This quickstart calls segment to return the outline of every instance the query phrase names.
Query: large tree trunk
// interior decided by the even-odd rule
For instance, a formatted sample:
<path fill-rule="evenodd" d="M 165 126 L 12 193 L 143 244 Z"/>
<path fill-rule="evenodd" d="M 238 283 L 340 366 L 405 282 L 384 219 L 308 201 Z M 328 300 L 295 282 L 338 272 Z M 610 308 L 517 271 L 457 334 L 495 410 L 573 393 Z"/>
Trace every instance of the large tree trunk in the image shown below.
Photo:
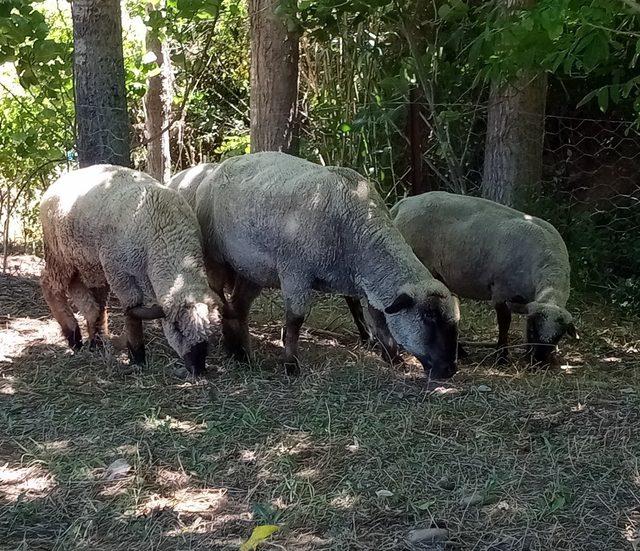
<path fill-rule="evenodd" d="M 493 82 L 490 91 L 487 119 L 487 126 L 482 191 L 484 197 L 510 206 L 517 205 L 526 193 L 530 193 L 541 180 L 547 81 L 546 74 L 526 71 L 516 79 L 506 83 Z M 507 0 L 507 11 L 535 6 L 536 0 Z"/>
<path fill-rule="evenodd" d="M 160 72 L 148 79 L 148 86 L 144 101 L 145 113 L 145 130 L 147 141 L 147 172 L 163 184 L 168 184 L 171 176 L 170 124 L 173 92 L 173 72 L 171 64 L 169 47 L 167 42 L 162 42 L 154 33 L 147 31 L 146 40 L 146 49 L 155 55 Z M 154 5 L 148 5 L 148 10 L 152 10 Z"/>
<path fill-rule="evenodd" d="M 274 13 L 274 8 L 280 4 L 280 0 L 249 0 L 250 31 L 251 37 L 251 86 L 250 97 L 251 117 L 250 132 L 251 148 L 253 152 L 271 150 L 296 153 L 298 144 L 298 84 L 299 40 L 298 33 L 289 32 L 286 19 Z"/>
<path fill-rule="evenodd" d="M 127 110 L 123 57 L 120 0 L 72 0 L 72 10 L 74 45 L 74 77 L 78 156 L 81 167 L 102 163 L 130 166 L 130 128 Z"/>

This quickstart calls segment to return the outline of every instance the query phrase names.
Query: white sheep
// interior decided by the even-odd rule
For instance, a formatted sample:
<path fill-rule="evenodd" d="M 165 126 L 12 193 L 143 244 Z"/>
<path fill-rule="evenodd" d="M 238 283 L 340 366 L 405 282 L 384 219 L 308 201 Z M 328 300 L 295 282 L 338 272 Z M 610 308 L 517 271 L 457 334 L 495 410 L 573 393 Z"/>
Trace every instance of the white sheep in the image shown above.
<path fill-rule="evenodd" d="M 110 289 L 115 293 L 126 313 L 126 338 L 130 356 L 135 363 L 143 363 L 145 359 L 142 320 L 160 318 L 168 342 L 184 360 L 188 369 L 196 375 L 204 371 L 210 325 L 217 314 L 216 299 L 207 285 L 198 224 L 192 211 L 179 194 L 164 187 L 148 175 L 123 167 L 108 165 L 96 165 L 65 174 L 45 192 L 40 205 L 45 248 L 45 266 L 41 280 L 44 296 L 70 346 L 77 350 L 82 344 L 81 332 L 69 302 L 69 297 L 86 319 L 90 343 L 95 345 L 108 335 L 106 303 Z"/>
<path fill-rule="evenodd" d="M 175 190 L 181 194 L 193 210 L 195 211 L 196 191 L 201 182 L 210 176 L 217 167 L 217 163 L 202 163 L 202 164 L 180 171 L 173 176 L 170 181 L 168 187 Z"/>
<path fill-rule="evenodd" d="M 491 302 L 496 309 L 499 329 L 498 345 L 501 361 L 506 357 L 511 311 L 527 315 L 526 339 L 535 360 L 546 361 L 564 334 L 577 337 L 571 314 L 565 308 L 570 292 L 570 267 L 568 253 L 564 242 L 557 230 L 548 222 L 486 199 L 440 192 L 430 192 L 421 195 L 405 198 L 391 209 L 393 221 L 417 256 L 437 278 L 444 282 L 451 291 L 461 297 Z"/>
<path fill-rule="evenodd" d="M 340 293 L 353 298 L 352 303 L 364 296 L 378 311 L 383 311 L 392 335 L 438 377 L 455 373 L 458 313 L 456 301 L 446 287 L 434 278 L 416 257 L 392 223 L 387 209 L 373 187 L 355 171 L 336 167 L 324 167 L 283 153 L 264 152 L 227 159 L 201 181 L 196 192 L 196 213 L 203 233 L 205 262 L 213 287 L 222 297 L 224 284 L 233 283 L 233 292 L 223 308 L 223 335 L 226 348 L 237 357 L 248 357 L 250 352 L 247 318 L 251 303 L 263 287 L 282 289 L 285 304 L 284 362 L 289 374 L 298 371 L 297 346 L 300 328 L 309 311 L 313 291 Z"/>

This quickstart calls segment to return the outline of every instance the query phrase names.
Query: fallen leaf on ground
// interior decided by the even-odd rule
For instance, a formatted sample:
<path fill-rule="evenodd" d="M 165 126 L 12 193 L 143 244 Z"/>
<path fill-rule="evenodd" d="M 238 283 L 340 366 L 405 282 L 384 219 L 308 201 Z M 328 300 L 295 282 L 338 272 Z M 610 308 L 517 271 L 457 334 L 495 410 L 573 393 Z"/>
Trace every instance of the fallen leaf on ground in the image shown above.
<path fill-rule="evenodd" d="M 264 525 L 255 527 L 249 539 L 239 547 L 240 551 L 255 551 L 258 546 L 265 540 L 275 532 L 279 530 L 279 527 L 276 525 Z"/>
<path fill-rule="evenodd" d="M 131 465 L 124 459 L 120 458 L 111 463 L 107 468 L 104 476 L 107 480 L 111 481 L 125 477 L 131 469 Z"/>
<path fill-rule="evenodd" d="M 426 529 L 417 529 L 410 531 L 407 538 L 410 543 L 415 543 L 429 541 L 440 541 L 448 539 L 448 530 L 440 528 L 428 528 Z"/>

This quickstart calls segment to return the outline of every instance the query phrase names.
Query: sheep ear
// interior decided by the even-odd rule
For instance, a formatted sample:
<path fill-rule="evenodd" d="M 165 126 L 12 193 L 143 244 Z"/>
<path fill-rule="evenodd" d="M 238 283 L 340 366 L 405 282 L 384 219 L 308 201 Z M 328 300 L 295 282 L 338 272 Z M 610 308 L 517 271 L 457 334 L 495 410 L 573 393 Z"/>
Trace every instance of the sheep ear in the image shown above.
<path fill-rule="evenodd" d="M 566 334 L 572 338 L 576 340 L 580 340 L 580 337 L 576 330 L 575 326 L 573 322 L 570 322 L 567 326 L 566 330 Z"/>
<path fill-rule="evenodd" d="M 156 304 L 148 307 L 144 306 L 139 306 L 133 307 L 127 310 L 127 314 L 129 314 L 143 320 L 152 320 L 166 317 L 165 316 L 165 313 L 159 305 Z"/>
<path fill-rule="evenodd" d="M 397 296 L 393 303 L 385 309 L 385 314 L 395 314 L 405 309 L 407 309 L 415 305 L 415 299 L 410 295 L 404 292 Z"/>

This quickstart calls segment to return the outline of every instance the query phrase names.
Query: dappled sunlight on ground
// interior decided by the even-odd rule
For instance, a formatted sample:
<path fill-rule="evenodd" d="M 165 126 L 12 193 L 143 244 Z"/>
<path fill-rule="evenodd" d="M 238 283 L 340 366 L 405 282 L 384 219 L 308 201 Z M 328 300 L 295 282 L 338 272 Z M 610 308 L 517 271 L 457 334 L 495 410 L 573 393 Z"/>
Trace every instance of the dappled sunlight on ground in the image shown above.
<path fill-rule="evenodd" d="M 282 312 L 277 293 L 261 296 L 252 312 L 251 330 L 255 356 L 250 366 L 229 360 L 215 342 L 210 348 L 208 377 L 196 382 L 176 379 L 172 370 L 179 362 L 156 322 L 145 325 L 150 362 L 143 370 L 122 370 L 123 356 L 111 351 L 70 353 L 40 296 L 35 266 L 22 259 L 11 264 L 18 267 L 0 280 L 0 492 L 0 537 L 7 548 L 145 550 L 149 549 L 236 550 L 258 524 L 280 525 L 264 549 L 311 550 L 375 550 L 419 549 L 406 541 L 414 529 L 447 528 L 448 549 L 506 550 L 525 549 L 584 550 L 633 549 L 639 533 L 640 379 L 638 324 L 600 306 L 579 310 L 581 341 L 562 343 L 559 366 L 549 369 L 531 368 L 519 358 L 521 319 L 514 322 L 510 363 L 497 366 L 493 349 L 473 346 L 452 381 L 429 381 L 419 363 L 406 355 L 402 365 L 390 366 L 358 344 L 355 330 L 341 299 L 318 301 L 301 337 L 302 375 L 286 378 L 279 360 Z M 491 341 L 496 335 L 492 312 L 475 304 L 464 304 L 462 334 L 469 341 Z M 110 320 L 116 334 L 122 326 L 122 314 L 114 307 Z"/>
<path fill-rule="evenodd" d="M 226 489 L 196 489 L 191 488 L 179 490 L 167 496 L 163 496 L 156 494 L 151 495 L 147 500 L 136 509 L 134 514 L 138 516 L 145 516 L 151 514 L 156 510 L 170 509 L 177 513 L 198 513 L 202 516 L 207 515 L 214 515 L 223 509 L 227 501 L 226 494 Z"/>
<path fill-rule="evenodd" d="M 39 466 L 16 468 L 6 464 L 0 467 L 0 498 L 6 502 L 10 502 L 21 501 L 45 497 L 56 484 L 52 475 Z"/>

